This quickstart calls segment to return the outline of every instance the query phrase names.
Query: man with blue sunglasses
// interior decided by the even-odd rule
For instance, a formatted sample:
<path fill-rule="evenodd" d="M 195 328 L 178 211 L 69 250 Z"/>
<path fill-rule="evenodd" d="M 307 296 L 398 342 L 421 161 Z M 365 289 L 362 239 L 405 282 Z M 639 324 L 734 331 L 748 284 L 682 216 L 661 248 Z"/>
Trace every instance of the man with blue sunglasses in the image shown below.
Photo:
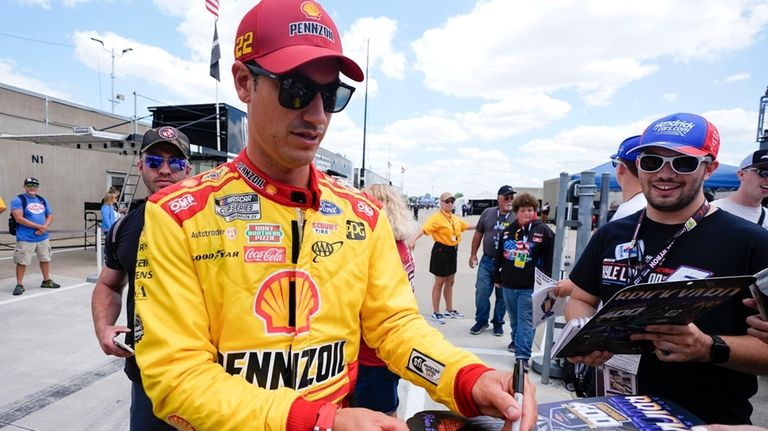
<path fill-rule="evenodd" d="M 103 352 L 108 355 L 126 358 L 124 370 L 131 382 L 130 430 L 172 430 L 176 429 L 154 416 L 151 402 L 145 393 L 136 360 L 131 352 L 118 346 L 113 339 L 125 335 L 125 344 L 134 347 L 135 329 L 134 320 L 135 298 L 143 295 L 141 288 L 137 296 L 135 285 L 135 274 L 146 270 L 146 263 L 136 260 L 140 234 L 144 226 L 144 212 L 146 200 L 134 201 L 130 212 L 114 224 L 108 233 L 105 244 L 105 262 L 92 295 L 92 313 L 96 335 Z M 138 168 L 149 195 L 153 195 L 165 187 L 187 178 L 191 169 L 189 164 L 190 144 L 186 135 L 173 127 L 166 126 L 146 131 L 143 137 Z M 122 294 L 127 280 L 128 286 L 126 305 L 126 326 L 116 324 L 122 305 Z"/>
<path fill-rule="evenodd" d="M 361 335 L 395 374 L 425 388 L 432 397 L 465 416 L 494 415 L 510 422 L 521 418 L 523 431 L 533 428 L 536 419 L 533 387 L 526 388 L 522 407 L 513 396 L 512 373 L 493 370 L 470 353 L 452 346 L 421 315 L 395 245 L 389 220 L 376 199 L 346 187 L 316 168 L 313 161 L 333 116 L 347 105 L 354 89 L 340 80 L 340 73 L 359 83 L 364 73 L 354 61 L 342 53 L 341 34 L 326 10 L 314 0 L 261 0 L 243 18 L 236 33 L 232 71 L 237 96 L 248 109 L 247 146 L 233 161 L 169 188 L 149 199 L 138 259 L 148 264 L 135 280 L 146 296 L 137 299 L 137 321 L 142 324 L 135 348 L 145 387 L 159 417 L 181 429 L 263 429 L 318 430 L 407 429 L 404 421 L 365 408 L 347 408 L 358 373 L 358 357 Z"/>
<path fill-rule="evenodd" d="M 740 164 L 737 174 L 740 181 L 740 186 L 736 192 L 727 197 L 713 201 L 712 205 L 722 209 L 768 229 L 768 210 L 761 204 L 768 195 L 768 149 L 761 149 L 749 154 Z"/>
<path fill-rule="evenodd" d="M 709 205 L 703 193 L 703 183 L 716 168 L 720 139 L 717 127 L 699 115 L 679 113 L 656 120 L 645 129 L 638 144 L 629 154 L 638 153 L 636 164 L 643 193 L 648 201 L 644 210 L 604 225 L 592 237 L 569 276 L 576 286 L 566 307 L 566 317 L 570 319 L 593 315 L 600 301 L 606 302 L 619 290 L 627 286 L 642 283 L 755 274 L 768 266 L 768 232 L 755 224 Z M 741 302 L 751 296 L 747 289 L 737 297 L 688 325 L 656 325 L 645 327 L 646 332 L 632 335 L 630 339 L 650 341 L 655 350 L 641 355 L 636 375 L 638 393 L 664 397 L 681 405 L 708 423 L 739 424 L 749 423 L 753 408 L 749 400 L 757 391 L 757 375 L 768 373 L 768 345 L 747 334 L 746 318 L 755 313 Z M 584 356 L 571 357 L 568 361 L 594 366 L 602 365 L 614 354 L 599 350 Z"/>

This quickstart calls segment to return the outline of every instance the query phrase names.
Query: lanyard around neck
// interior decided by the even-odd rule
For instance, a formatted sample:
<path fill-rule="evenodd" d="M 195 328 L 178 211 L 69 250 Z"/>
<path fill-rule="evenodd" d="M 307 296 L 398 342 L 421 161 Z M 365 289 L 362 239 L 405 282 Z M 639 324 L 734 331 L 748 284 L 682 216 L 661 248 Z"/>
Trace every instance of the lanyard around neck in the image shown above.
<path fill-rule="evenodd" d="M 698 224 L 706 215 L 710 208 L 709 202 L 705 201 L 690 218 L 686 221 L 681 229 L 671 237 L 654 258 L 647 262 L 631 279 L 631 285 L 639 284 L 649 276 L 651 272 L 661 264 L 677 239 L 685 233 L 690 231 L 695 228 Z M 643 209 L 636 224 L 632 239 L 628 247 L 630 251 L 635 248 L 639 232 L 647 210 Z M 638 257 L 641 255 L 638 249 Z"/>

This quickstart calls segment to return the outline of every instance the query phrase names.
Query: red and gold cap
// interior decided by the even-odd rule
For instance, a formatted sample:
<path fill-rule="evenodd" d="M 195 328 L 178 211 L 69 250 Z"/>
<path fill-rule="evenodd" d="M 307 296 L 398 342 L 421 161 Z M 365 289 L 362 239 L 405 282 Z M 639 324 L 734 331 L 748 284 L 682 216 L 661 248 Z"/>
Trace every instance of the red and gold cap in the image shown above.
<path fill-rule="evenodd" d="M 312 0 L 262 0 L 244 16 L 238 28 L 235 44 L 235 59 L 243 62 L 254 61 L 266 70 L 279 75 L 290 71 L 310 61 L 323 58 L 335 58 L 339 60 L 341 72 L 351 79 L 359 82 L 364 79 L 364 74 L 358 65 L 351 59 L 343 55 L 341 38 L 335 24 L 320 4 Z"/>

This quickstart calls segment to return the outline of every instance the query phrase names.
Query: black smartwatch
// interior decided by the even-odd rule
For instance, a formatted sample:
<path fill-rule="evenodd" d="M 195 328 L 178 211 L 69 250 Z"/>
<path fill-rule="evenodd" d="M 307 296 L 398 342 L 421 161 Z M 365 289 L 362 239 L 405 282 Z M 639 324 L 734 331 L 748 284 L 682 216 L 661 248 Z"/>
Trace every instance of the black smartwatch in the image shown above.
<path fill-rule="evenodd" d="M 715 335 L 710 335 L 713 341 L 709 355 L 710 362 L 714 364 L 720 364 L 725 363 L 729 360 L 730 352 L 730 348 L 719 336 Z"/>

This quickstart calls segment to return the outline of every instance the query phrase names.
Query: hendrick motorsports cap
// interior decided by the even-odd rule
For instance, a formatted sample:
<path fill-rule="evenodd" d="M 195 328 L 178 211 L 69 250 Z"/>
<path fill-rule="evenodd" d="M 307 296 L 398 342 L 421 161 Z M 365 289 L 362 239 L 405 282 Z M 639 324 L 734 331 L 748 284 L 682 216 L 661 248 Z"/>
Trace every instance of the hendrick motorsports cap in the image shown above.
<path fill-rule="evenodd" d="M 629 152 L 634 153 L 645 147 L 662 147 L 693 156 L 703 156 L 708 155 L 716 159 L 720 144 L 720 137 L 717 128 L 702 116 L 688 113 L 677 113 L 662 118 L 651 123 L 641 135 L 640 144 Z"/>
<path fill-rule="evenodd" d="M 498 191 L 497 195 L 501 196 L 504 195 L 513 195 L 516 193 L 512 187 L 508 185 L 503 185 Z"/>
<path fill-rule="evenodd" d="M 39 180 L 33 177 L 27 177 L 24 181 L 24 186 L 39 186 L 40 184 Z"/>
<path fill-rule="evenodd" d="M 743 160 L 739 166 L 740 171 L 741 170 L 752 167 L 758 165 L 768 165 L 768 149 L 761 149 L 754 152 L 748 156 Z"/>
<path fill-rule="evenodd" d="M 292 70 L 312 60 L 323 58 L 335 58 L 339 60 L 341 72 L 349 78 L 359 82 L 364 78 L 363 72 L 353 60 L 343 55 L 341 40 L 341 36 L 330 16 L 317 2 L 310 0 L 262 0 L 244 16 L 237 30 L 235 45 L 235 59 L 242 62 L 255 61 L 263 68 L 278 75 Z"/>
<path fill-rule="evenodd" d="M 610 158 L 611 160 L 615 160 L 618 158 L 630 161 L 635 161 L 639 153 L 635 152 L 632 154 L 627 154 L 631 151 L 637 146 L 639 145 L 641 136 L 637 135 L 628 138 L 623 141 L 618 148 L 617 153 L 613 154 Z"/>
<path fill-rule="evenodd" d="M 186 159 L 189 159 L 190 155 L 190 143 L 188 137 L 177 129 L 170 126 L 164 126 L 159 128 L 147 130 L 143 137 L 142 144 L 140 148 L 140 152 L 143 153 L 156 143 L 167 142 L 177 147 Z"/>

